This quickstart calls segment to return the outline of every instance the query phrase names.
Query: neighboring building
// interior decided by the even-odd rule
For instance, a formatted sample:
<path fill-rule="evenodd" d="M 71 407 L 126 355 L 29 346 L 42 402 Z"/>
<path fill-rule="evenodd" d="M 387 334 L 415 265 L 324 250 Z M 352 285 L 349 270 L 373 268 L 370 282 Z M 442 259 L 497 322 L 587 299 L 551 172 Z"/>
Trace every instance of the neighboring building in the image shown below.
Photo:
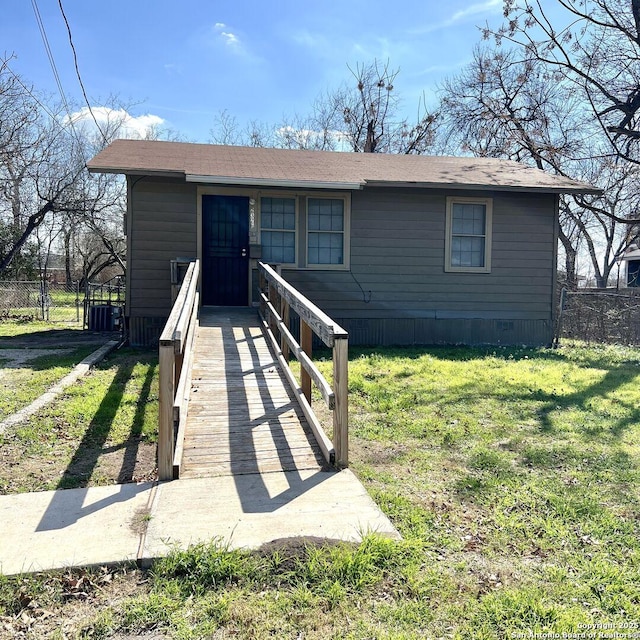
<path fill-rule="evenodd" d="M 257 302 L 257 259 L 279 266 L 284 277 L 349 331 L 351 344 L 437 344 L 441 343 L 548 344 L 553 338 L 559 193 L 595 193 L 598 189 L 513 162 L 495 159 L 324 152 L 222 146 L 152 141 L 117 140 L 88 163 L 89 171 L 125 174 L 128 182 L 127 249 L 128 260 L 126 313 L 132 344 L 148 344 L 156 340 L 170 309 L 170 259 L 195 256 L 202 260 L 201 296 L 203 305 L 251 305 Z"/>
<path fill-rule="evenodd" d="M 623 286 L 634 288 L 640 287 L 640 249 L 637 242 L 635 241 L 630 244 L 619 258 L 620 262 L 624 262 L 626 266 Z"/>

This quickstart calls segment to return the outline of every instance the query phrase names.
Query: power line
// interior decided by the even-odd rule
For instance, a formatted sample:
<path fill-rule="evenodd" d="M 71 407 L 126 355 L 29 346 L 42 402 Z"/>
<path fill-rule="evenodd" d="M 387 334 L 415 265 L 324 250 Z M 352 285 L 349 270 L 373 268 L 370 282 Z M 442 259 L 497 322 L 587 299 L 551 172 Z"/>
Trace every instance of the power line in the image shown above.
<path fill-rule="evenodd" d="M 59 7 L 67 29 L 69 43 L 72 50 L 76 73 L 82 92 L 85 102 L 86 103 L 90 114 L 105 144 L 110 144 L 105 134 L 99 125 L 89 101 L 79 69 L 77 54 L 73 41 L 71 29 L 62 4 L 62 0 L 58 0 Z"/>
<path fill-rule="evenodd" d="M 82 149 L 83 145 L 79 135 L 75 127 L 70 107 L 66 97 L 53 54 L 51 49 L 42 17 L 36 0 L 31 0 L 32 7 L 34 12 L 43 43 L 62 102 L 67 115 L 70 131 L 58 121 L 58 118 L 45 106 L 10 68 L 8 64 L 6 66 L 7 70 L 11 73 L 14 78 L 28 94 L 62 130 L 66 132 L 79 143 L 79 147 Z"/>
<path fill-rule="evenodd" d="M 71 121 L 71 113 L 63 88 L 52 51 L 48 39 L 42 18 L 38 7 L 37 0 L 31 0 L 32 6 L 47 56 L 64 106 Z"/>

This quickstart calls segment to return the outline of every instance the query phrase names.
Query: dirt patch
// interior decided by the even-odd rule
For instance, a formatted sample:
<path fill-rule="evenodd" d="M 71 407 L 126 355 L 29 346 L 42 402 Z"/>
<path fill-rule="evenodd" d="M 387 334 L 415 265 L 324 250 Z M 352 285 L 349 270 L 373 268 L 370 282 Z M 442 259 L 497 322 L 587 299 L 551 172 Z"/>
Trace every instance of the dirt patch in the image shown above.
<path fill-rule="evenodd" d="M 75 570 L 51 574 L 39 584 L 37 592 L 30 588 L 30 578 L 15 578 L 15 600 L 12 607 L 7 607 L 9 615 L 0 616 L 0 638 L 8 640 L 46 638 L 75 638 L 96 619 L 96 614 L 112 606 L 117 606 L 126 599 L 144 594 L 148 589 L 146 576 L 142 571 L 133 567 L 103 568 L 89 571 Z M 157 632 L 143 638 L 164 639 L 163 635 Z M 117 635 L 112 637 L 121 639 L 140 636 Z"/>
<path fill-rule="evenodd" d="M 136 437 L 127 443 L 130 453 L 135 448 L 135 453 L 127 454 L 125 447 L 109 451 L 109 447 L 77 449 L 77 443 L 62 439 L 47 448 L 46 456 L 26 453 L 31 448 L 14 435 L 5 433 L 4 443 L 0 449 L 0 494 L 9 494 L 27 491 L 42 491 L 62 488 L 83 487 L 157 480 L 156 459 L 156 444 L 142 441 Z"/>
<path fill-rule="evenodd" d="M 51 356 L 67 354 L 73 351 L 76 347 L 64 348 L 51 348 L 47 349 L 37 348 L 25 348 L 5 349 L 0 347 L 0 358 L 3 362 L 2 369 L 13 369 L 22 367 L 26 363 L 42 356 Z M 0 370 L 0 376 L 9 372 Z"/>
<path fill-rule="evenodd" d="M 56 329 L 38 332 L 21 334 L 16 336 L 6 336 L 0 337 L 0 349 L 28 348 L 28 349 L 57 347 L 74 348 L 81 346 L 100 345 L 110 340 L 117 340 L 121 337 L 119 332 L 99 332 L 68 329 Z"/>

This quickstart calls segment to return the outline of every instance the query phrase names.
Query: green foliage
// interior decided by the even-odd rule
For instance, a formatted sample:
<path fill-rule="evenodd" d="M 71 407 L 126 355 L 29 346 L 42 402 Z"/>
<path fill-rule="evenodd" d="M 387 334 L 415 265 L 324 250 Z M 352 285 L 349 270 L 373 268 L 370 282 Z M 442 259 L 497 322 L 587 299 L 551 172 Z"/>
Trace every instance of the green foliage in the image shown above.
<path fill-rule="evenodd" d="M 29 360 L 18 366 L 9 370 L 5 370 L 3 377 L 4 392 L 0 397 L 0 420 L 26 406 L 41 395 L 49 388 L 72 370 L 82 360 L 95 350 L 95 346 L 75 348 L 65 353 L 54 351 L 51 355 L 45 354 Z"/>

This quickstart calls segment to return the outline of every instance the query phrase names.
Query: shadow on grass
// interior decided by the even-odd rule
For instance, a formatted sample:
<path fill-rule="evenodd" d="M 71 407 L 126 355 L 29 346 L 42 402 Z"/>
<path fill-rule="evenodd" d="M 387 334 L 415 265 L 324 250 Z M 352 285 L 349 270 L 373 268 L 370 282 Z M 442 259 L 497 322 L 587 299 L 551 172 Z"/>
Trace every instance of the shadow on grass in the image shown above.
<path fill-rule="evenodd" d="M 350 347 L 349 352 L 350 360 L 373 358 L 379 357 L 392 360 L 397 359 L 406 359 L 413 360 L 428 356 L 441 360 L 460 362 L 495 358 L 516 361 L 524 359 L 566 361 L 567 357 L 559 351 L 546 348 L 489 346 L 478 347 L 442 345 L 444 346 L 385 347 Z M 316 349 L 314 353 L 314 358 L 331 358 L 331 351 L 327 349 Z"/>
<path fill-rule="evenodd" d="M 150 487 L 150 483 L 139 485 L 131 483 L 136 458 L 144 426 L 145 410 L 148 403 L 156 367 L 151 358 L 144 357 L 140 358 L 131 355 L 120 364 L 115 375 L 73 456 L 58 484 L 57 489 L 84 489 L 78 492 L 55 491 L 37 529 L 39 531 L 63 528 L 84 517 L 114 503 L 129 500 Z M 134 367 L 140 363 L 148 365 L 143 384 L 136 402 L 136 406 L 129 436 L 125 443 L 111 447 L 104 446 L 111 432 L 118 410 L 122 403 L 127 382 L 131 379 Z M 100 456 L 125 448 L 117 483 L 122 483 L 117 492 L 89 505 L 85 505 L 88 483 L 98 463 Z"/>
<path fill-rule="evenodd" d="M 113 339 L 119 339 L 121 333 L 115 332 L 96 332 L 85 330 L 80 326 L 76 328 L 49 328 L 38 331 L 31 331 L 17 332 L 13 335 L 0 335 L 0 348 L 39 348 L 56 347 L 61 348 L 79 346 L 83 344 L 100 344 Z M 25 328 L 29 328 L 29 323 L 25 323 Z"/>
<path fill-rule="evenodd" d="M 586 412 L 590 410 L 587 403 L 597 397 L 604 398 L 637 378 L 639 374 L 638 370 L 623 366 L 610 369 L 600 381 L 582 390 L 566 395 L 559 395 L 544 393 L 538 389 L 537 393 L 545 404 L 536 412 L 540 421 L 541 430 L 548 433 L 554 432 L 554 427 L 551 417 L 551 412 L 576 408 Z M 584 434 L 591 437 L 605 435 L 620 439 L 628 427 L 640 423 L 640 407 L 631 402 L 626 402 L 619 399 L 615 401 L 625 409 L 625 416 L 617 420 L 610 428 L 594 430 L 586 427 Z"/>
<path fill-rule="evenodd" d="M 95 344 L 72 349 L 63 353 L 53 353 L 50 355 L 42 355 L 27 361 L 20 366 L 31 369 L 35 371 L 44 371 L 50 369 L 61 367 L 68 368 L 72 368 L 96 350 Z"/>
<path fill-rule="evenodd" d="M 92 475 L 101 456 L 125 448 L 120 471 L 117 477 L 117 483 L 131 482 L 144 424 L 145 410 L 149 399 L 156 366 L 144 359 L 129 357 L 119 365 L 116 373 L 73 456 L 56 487 L 62 489 L 85 487 Z M 113 426 L 116 415 L 121 405 L 126 386 L 132 376 L 134 367 L 139 363 L 149 364 L 137 401 L 129 435 L 125 442 L 111 447 L 105 447 Z"/>
<path fill-rule="evenodd" d="M 144 425 L 145 411 L 146 406 L 149 400 L 152 382 L 156 371 L 156 366 L 149 365 L 147 370 L 137 403 L 130 434 L 124 446 L 125 448 L 121 469 L 117 479 L 118 483 L 131 482 L 135 467 L 137 455 Z"/>
<path fill-rule="evenodd" d="M 533 366 L 538 361 L 555 361 L 582 368 L 605 370 L 605 374 L 599 381 L 585 388 L 566 394 L 530 388 L 523 383 L 522 389 L 510 389 L 506 394 L 501 387 L 480 392 L 475 381 L 456 389 L 455 401 L 473 403 L 481 397 L 491 396 L 500 402 L 524 405 L 533 401 L 542 405 L 535 411 L 541 433 L 552 434 L 556 431 L 552 418 L 554 412 L 574 409 L 582 411 L 587 415 L 592 411 L 588 403 L 598 398 L 609 398 L 622 387 L 631 383 L 640 375 L 640 351 L 633 349 L 630 354 L 637 357 L 629 358 L 624 348 L 618 351 L 613 347 L 579 347 L 565 352 L 548 349 L 491 347 L 481 348 L 464 347 L 386 348 L 362 348 L 350 349 L 350 362 L 357 362 L 360 358 L 372 360 L 417 359 L 424 356 L 456 362 L 479 361 L 477 366 L 482 367 L 482 360 L 498 358 L 509 362 L 524 360 Z M 623 409 L 624 416 L 614 421 L 610 416 L 607 421 L 615 424 L 598 428 L 585 425 L 582 434 L 584 438 L 621 438 L 629 426 L 640 423 L 640 406 L 619 396 L 611 401 Z M 407 372 L 399 371 L 394 376 L 400 378 L 413 375 L 412 371 Z M 326 355 L 321 351 L 313 355 L 318 359 Z M 326 356 L 331 357 L 327 349 Z M 417 401 L 409 399 L 409 403 Z"/>
<path fill-rule="evenodd" d="M 532 362 L 539 361 L 548 361 L 572 363 L 583 368 L 596 368 L 609 369 L 615 361 L 615 366 L 640 366 L 640 348 L 630 348 L 632 358 L 624 352 L 629 348 L 612 345 L 601 345 L 591 346 L 579 344 L 555 349 L 544 347 L 494 346 L 489 345 L 476 347 L 456 345 L 400 347 L 350 347 L 349 352 L 350 361 L 367 358 L 404 359 L 415 360 L 427 355 L 441 361 L 462 362 L 490 359 L 513 361 L 527 360 Z M 314 359 L 331 359 L 331 350 L 323 348 L 314 350 Z"/>
<path fill-rule="evenodd" d="M 70 462 L 59 481 L 57 488 L 62 489 L 85 487 L 97 464 L 99 458 L 104 452 L 104 445 L 107 440 L 116 415 L 121 403 L 126 383 L 131 376 L 134 365 L 132 361 L 120 365 L 110 385 L 89 425 Z"/>

